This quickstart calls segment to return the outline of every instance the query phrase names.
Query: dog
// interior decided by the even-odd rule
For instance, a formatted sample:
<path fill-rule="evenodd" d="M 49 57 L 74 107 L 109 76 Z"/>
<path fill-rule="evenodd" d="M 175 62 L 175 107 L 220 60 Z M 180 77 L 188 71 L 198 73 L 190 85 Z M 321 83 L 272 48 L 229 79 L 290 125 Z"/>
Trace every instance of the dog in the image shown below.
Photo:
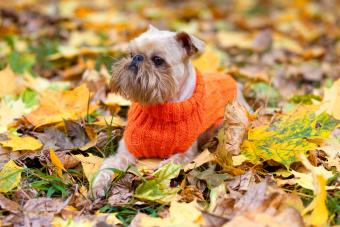
<path fill-rule="evenodd" d="M 236 100 L 250 110 L 250 108 L 242 96 L 241 88 L 230 76 L 218 74 L 203 76 L 195 68 L 190 60 L 196 53 L 203 52 L 205 44 L 202 40 L 185 32 L 176 32 L 160 30 L 150 25 L 148 30 L 130 42 L 129 47 L 131 53 L 129 57 L 125 57 L 114 64 L 112 69 L 111 90 L 134 102 L 128 113 L 128 120 L 123 139 L 120 140 L 118 149 L 115 155 L 105 159 L 92 185 L 92 195 L 96 198 L 104 196 L 113 178 L 113 173 L 110 169 L 114 168 L 124 170 L 138 158 L 164 158 L 159 167 L 171 161 L 178 164 L 182 164 L 191 161 L 197 153 L 197 137 L 212 125 L 220 123 L 223 118 L 224 108 L 228 101 Z M 206 100 L 207 97 L 214 100 Z"/>

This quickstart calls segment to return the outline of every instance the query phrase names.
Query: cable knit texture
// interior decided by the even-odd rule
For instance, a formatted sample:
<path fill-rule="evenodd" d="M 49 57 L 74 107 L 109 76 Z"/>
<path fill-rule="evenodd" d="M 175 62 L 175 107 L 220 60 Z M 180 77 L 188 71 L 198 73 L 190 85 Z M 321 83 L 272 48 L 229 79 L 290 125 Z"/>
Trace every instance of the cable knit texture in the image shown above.
<path fill-rule="evenodd" d="M 168 103 L 142 106 L 138 103 L 133 103 L 128 112 L 128 122 L 124 134 L 124 140 L 129 151 L 137 158 L 166 158 L 175 153 L 183 153 L 189 148 L 199 135 L 215 123 L 220 122 L 223 118 L 225 105 L 236 97 L 236 83 L 231 76 L 219 73 L 201 75 L 196 69 L 197 80 L 196 78 L 196 87 L 192 96 L 188 99 L 181 102 Z"/>

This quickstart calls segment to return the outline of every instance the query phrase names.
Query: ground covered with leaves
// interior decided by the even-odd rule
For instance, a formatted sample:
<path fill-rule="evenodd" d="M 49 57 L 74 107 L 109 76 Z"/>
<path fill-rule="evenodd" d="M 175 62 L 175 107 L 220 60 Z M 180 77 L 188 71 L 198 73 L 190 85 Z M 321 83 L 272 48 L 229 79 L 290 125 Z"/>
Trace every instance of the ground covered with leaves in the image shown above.
<path fill-rule="evenodd" d="M 58 1 L 13 0 L 0 2 L 0 226 L 108 226 L 112 225 L 159 226 L 324 226 L 340 224 L 339 216 L 340 88 L 340 58 L 339 1 L 278 0 L 272 1 L 148 1 L 62 0 Z M 149 23 L 160 28 L 190 32 L 207 42 L 206 52 L 194 60 L 195 66 L 203 72 L 227 72 L 244 85 L 244 95 L 255 112 L 247 113 L 236 102 L 227 105 L 223 128 L 202 146 L 202 151 L 194 161 L 183 166 L 170 163 L 155 171 L 158 160 L 141 160 L 124 172 L 115 171 L 117 175 L 105 199 L 91 200 L 90 186 L 103 159 L 114 153 L 124 130 L 129 102 L 109 92 L 110 67 L 117 59 L 127 53 L 127 41 L 146 30 Z"/>

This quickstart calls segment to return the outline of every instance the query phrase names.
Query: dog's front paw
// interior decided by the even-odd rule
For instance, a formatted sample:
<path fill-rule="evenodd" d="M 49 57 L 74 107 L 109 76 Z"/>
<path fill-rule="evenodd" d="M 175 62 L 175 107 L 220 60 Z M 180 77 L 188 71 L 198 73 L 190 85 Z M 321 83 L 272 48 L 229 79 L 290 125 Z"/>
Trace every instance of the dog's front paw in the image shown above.
<path fill-rule="evenodd" d="M 91 196 L 93 199 L 105 197 L 106 193 L 108 190 L 113 179 L 113 173 L 110 171 L 100 171 L 94 180 L 91 189 Z"/>

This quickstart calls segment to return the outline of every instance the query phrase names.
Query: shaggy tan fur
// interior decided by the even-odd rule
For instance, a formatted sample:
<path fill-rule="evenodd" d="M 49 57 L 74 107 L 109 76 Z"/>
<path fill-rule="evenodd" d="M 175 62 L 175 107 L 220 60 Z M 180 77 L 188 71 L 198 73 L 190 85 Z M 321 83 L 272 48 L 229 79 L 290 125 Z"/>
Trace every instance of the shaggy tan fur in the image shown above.
<path fill-rule="evenodd" d="M 133 101 L 143 104 L 164 103 L 175 94 L 177 93 L 177 85 L 175 80 L 171 72 L 171 67 L 166 63 L 160 67 L 156 67 L 153 63 L 149 57 L 144 57 L 143 61 L 139 63 L 138 67 L 138 71 L 129 70 L 128 67 L 132 61 L 131 58 L 124 58 L 113 65 L 112 73 L 111 86 L 113 92 L 117 92 L 124 97 Z"/>

